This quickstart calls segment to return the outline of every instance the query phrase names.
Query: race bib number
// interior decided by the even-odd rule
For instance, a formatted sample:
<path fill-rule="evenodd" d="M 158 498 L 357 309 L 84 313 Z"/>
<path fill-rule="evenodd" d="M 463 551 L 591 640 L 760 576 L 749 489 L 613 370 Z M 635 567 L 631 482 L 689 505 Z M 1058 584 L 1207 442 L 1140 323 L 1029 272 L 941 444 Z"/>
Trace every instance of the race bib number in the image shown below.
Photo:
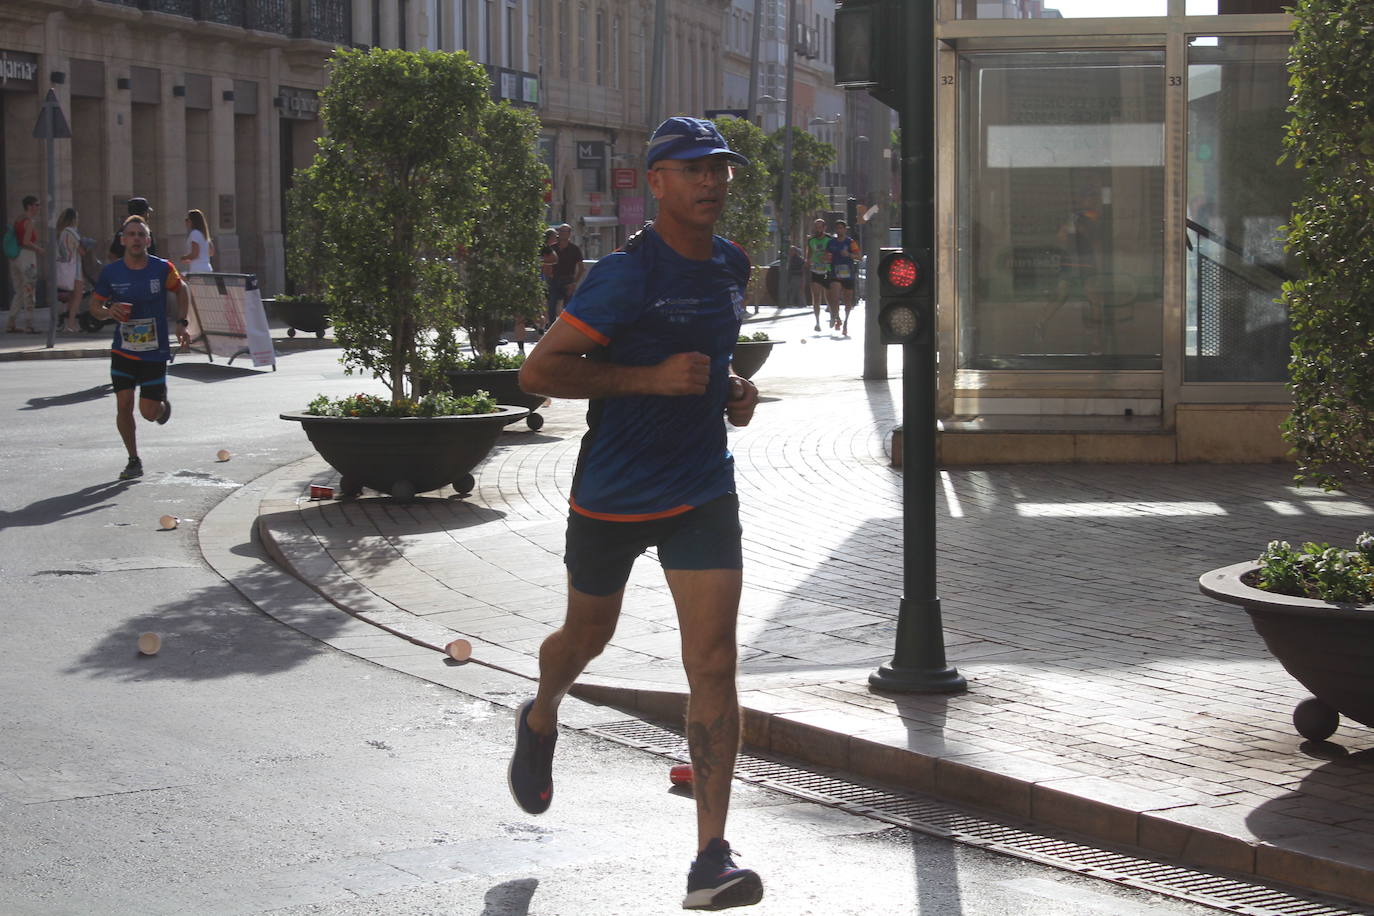
<path fill-rule="evenodd" d="M 834 270 L 835 276 L 839 279 L 848 279 L 850 276 L 850 266 L 847 264 L 841 264 L 839 265 L 835 265 Z"/>
<path fill-rule="evenodd" d="M 121 330 L 122 348 L 132 352 L 152 351 L 158 349 L 158 343 L 156 323 L 154 318 L 149 317 L 129 321 L 121 323 Z"/>

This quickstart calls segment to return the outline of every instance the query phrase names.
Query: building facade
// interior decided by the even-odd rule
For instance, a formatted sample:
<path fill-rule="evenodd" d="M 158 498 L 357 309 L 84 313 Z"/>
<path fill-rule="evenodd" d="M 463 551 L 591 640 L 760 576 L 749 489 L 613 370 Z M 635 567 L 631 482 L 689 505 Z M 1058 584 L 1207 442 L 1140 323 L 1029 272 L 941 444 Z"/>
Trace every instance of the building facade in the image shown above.
<path fill-rule="evenodd" d="M 71 139 L 56 142 L 53 213 L 70 204 L 79 210 L 81 233 L 96 239 L 100 258 L 134 195 L 147 198 L 155 211 L 149 220 L 162 255 L 175 257 L 184 251 L 186 210 L 203 210 L 216 245 L 216 269 L 257 273 L 270 289 L 279 288 L 283 278 L 282 213 L 283 176 L 309 159 L 318 135 L 318 93 L 325 83 L 324 60 L 335 44 L 348 40 L 348 11 L 342 0 L 313 0 L 291 5 L 282 0 L 159 0 L 81 3 L 74 0 L 22 0 L 6 4 L 0 15 L 0 62 L 23 62 L 25 79 L 4 81 L 0 97 L 4 128 L 0 148 L 5 216 L 13 219 L 22 197 L 30 193 L 46 200 L 48 181 L 43 143 L 32 136 L 41 102 L 52 89 L 71 127 Z"/>
<path fill-rule="evenodd" d="M 944 419 L 946 459 L 1197 461 L 1277 460 L 1287 452 L 1278 428 L 1287 411 L 1288 320 L 1278 295 L 1293 270 L 1280 233 L 1301 190 L 1296 169 L 1280 162 L 1288 96 L 1286 61 L 1293 25 L 1277 0 L 1045 0 L 940 0 L 937 25 L 939 294 L 939 412 Z"/>

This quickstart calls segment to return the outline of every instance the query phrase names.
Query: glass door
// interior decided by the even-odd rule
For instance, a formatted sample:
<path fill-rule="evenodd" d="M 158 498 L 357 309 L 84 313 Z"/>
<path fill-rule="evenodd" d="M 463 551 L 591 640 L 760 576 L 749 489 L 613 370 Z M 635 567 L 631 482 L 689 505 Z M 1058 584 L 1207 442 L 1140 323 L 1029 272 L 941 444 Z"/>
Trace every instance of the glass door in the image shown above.
<path fill-rule="evenodd" d="M 1158 370 L 1162 369 L 1165 238 L 1165 56 L 1162 50 L 973 51 L 960 56 L 962 151 L 959 167 L 959 296 L 957 368 L 963 370 Z"/>

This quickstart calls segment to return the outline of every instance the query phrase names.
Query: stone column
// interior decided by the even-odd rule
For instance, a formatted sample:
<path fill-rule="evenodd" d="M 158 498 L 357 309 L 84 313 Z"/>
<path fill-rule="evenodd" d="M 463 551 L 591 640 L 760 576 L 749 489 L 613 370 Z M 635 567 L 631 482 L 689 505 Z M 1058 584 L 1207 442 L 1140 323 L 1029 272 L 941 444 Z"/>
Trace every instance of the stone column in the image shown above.
<path fill-rule="evenodd" d="M 214 76 L 211 80 L 209 184 L 216 196 L 207 214 L 216 248 L 216 261 L 214 265 L 217 271 L 235 272 L 240 269 L 240 249 L 236 226 L 224 224 L 221 202 L 226 196 L 237 213 L 236 199 L 234 102 L 223 100 L 224 93 L 233 91 L 233 78 Z"/>
<path fill-rule="evenodd" d="M 284 234 L 281 219 L 281 193 L 283 177 L 280 173 L 280 116 L 273 102 L 281 83 L 283 71 L 282 53 L 278 48 L 265 51 L 264 78 L 258 82 L 258 120 L 259 124 L 256 160 L 259 226 L 263 255 L 258 274 L 259 285 L 263 292 L 283 289 L 285 281 L 284 250 Z"/>
<path fill-rule="evenodd" d="M 141 170 L 153 172 L 150 176 L 157 197 L 151 202 L 155 209 L 152 221 L 157 235 L 159 256 L 171 261 L 180 271 L 184 266 L 175 260 L 186 251 L 185 214 L 188 208 L 187 195 L 187 142 L 185 98 L 173 96 L 173 85 L 178 82 L 180 71 L 164 68 L 161 72 L 156 120 L 157 148 L 156 162 L 140 164 Z"/>

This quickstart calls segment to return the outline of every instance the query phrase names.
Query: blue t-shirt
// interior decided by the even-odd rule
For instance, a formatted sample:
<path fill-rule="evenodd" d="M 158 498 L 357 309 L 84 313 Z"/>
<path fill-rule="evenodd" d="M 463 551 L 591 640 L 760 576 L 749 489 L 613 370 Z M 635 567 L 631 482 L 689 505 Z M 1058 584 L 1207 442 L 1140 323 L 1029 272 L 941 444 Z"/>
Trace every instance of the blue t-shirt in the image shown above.
<path fill-rule="evenodd" d="M 831 255 L 830 265 L 833 276 L 837 279 L 846 279 L 853 276 L 853 268 L 857 243 L 852 237 L 846 236 L 843 240 L 836 238 L 831 238 L 827 244 L 827 249 Z"/>
<path fill-rule="evenodd" d="M 649 226 L 621 250 L 603 258 L 588 272 L 562 316 L 603 348 L 591 356 L 624 366 L 656 365 L 677 352 L 701 352 L 712 359 L 707 393 L 697 396 L 640 395 L 592 400 L 570 498 L 573 510 L 590 517 L 615 521 L 642 521 L 680 514 L 734 490 L 733 459 L 727 447 L 723 413 L 729 390 L 729 367 L 745 311 L 743 303 L 750 270 L 749 257 L 734 243 L 716 236 L 710 260 L 691 260 L 677 253 Z"/>
<path fill-rule="evenodd" d="M 183 281 L 171 262 L 149 255 L 147 266 L 137 270 L 129 268 L 122 259 L 109 263 L 102 268 L 94 290 L 96 296 L 112 302 L 129 302 L 132 306 L 129 320 L 115 325 L 112 347 L 114 351 L 132 359 L 168 362 L 171 358 L 166 300 L 168 293 L 177 290 Z"/>

